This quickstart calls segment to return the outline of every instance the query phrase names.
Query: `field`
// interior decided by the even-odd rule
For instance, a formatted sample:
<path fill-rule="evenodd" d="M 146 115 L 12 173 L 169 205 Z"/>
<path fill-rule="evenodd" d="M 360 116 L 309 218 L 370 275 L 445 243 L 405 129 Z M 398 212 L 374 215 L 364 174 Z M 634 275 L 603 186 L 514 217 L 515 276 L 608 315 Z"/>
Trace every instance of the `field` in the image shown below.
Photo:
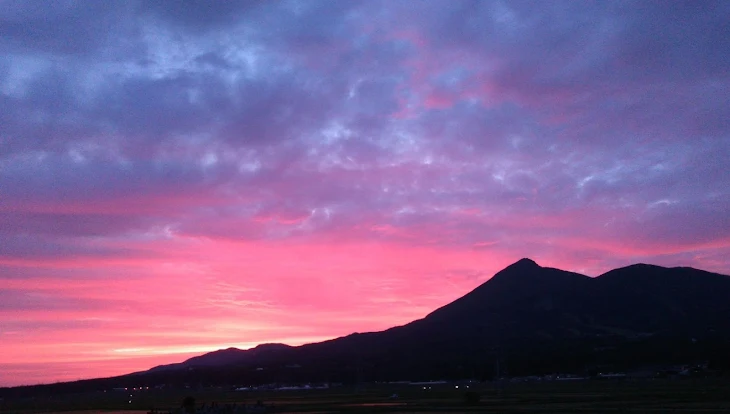
<path fill-rule="evenodd" d="M 213 389 L 197 390 L 156 390 L 127 392 L 117 391 L 15 400 L 0 401 L 0 413 L 42 413 L 61 412 L 78 414 L 96 412 L 117 413 L 134 411 L 144 413 L 150 409 L 167 410 L 179 408 L 183 398 L 188 395 L 194 396 L 198 405 L 215 402 L 221 405 L 228 403 L 252 404 L 261 399 L 267 406 L 273 405 L 273 413 L 469 413 L 484 412 L 507 413 L 660 413 L 671 412 L 700 413 L 730 413 L 730 382 L 717 380 L 648 380 L 644 381 L 589 381 L 506 384 L 471 384 L 467 391 L 463 383 L 458 390 L 454 385 L 438 385 L 424 391 L 422 386 L 394 384 L 375 384 L 356 388 L 344 387 L 325 390 L 263 391 L 233 391 Z M 481 393 L 481 401 L 475 405 L 468 405 L 465 401 L 466 391 Z"/>

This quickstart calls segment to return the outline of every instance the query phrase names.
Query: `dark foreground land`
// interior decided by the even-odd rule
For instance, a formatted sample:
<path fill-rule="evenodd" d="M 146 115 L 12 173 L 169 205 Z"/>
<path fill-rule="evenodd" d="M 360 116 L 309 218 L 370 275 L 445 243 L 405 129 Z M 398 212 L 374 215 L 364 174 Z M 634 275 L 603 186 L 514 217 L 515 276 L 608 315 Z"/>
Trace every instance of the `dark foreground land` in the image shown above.
<path fill-rule="evenodd" d="M 197 408 L 208 407 L 215 401 L 220 408 L 232 403 L 252 405 L 260 399 L 268 408 L 265 412 L 286 413 L 435 413 L 439 412 L 460 413 L 492 412 L 537 413 L 610 413 L 623 412 L 650 413 L 680 412 L 693 413 L 730 413 L 730 380 L 689 379 L 682 380 L 603 381 L 589 380 L 584 381 L 498 384 L 492 383 L 471 383 L 467 391 L 463 382 L 457 390 L 454 384 L 435 385 L 424 391 L 422 386 L 394 384 L 372 384 L 356 388 L 342 387 L 325 390 L 260 391 L 233 391 L 220 389 L 180 390 L 113 391 L 59 396 L 50 396 L 0 401 L 0 413 L 105 412 L 138 411 L 144 413 L 153 408 L 161 412 L 178 411 L 185 396 L 195 396 Z M 466 403 L 465 392 L 479 392 L 480 403 Z"/>

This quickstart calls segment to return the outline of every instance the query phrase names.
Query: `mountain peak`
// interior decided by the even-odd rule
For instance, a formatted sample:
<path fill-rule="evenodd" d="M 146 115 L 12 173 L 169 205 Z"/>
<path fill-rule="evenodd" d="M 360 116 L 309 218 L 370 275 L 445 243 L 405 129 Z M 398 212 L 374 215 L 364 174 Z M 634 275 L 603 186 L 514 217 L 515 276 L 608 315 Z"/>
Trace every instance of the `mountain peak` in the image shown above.
<path fill-rule="evenodd" d="M 494 275 L 492 280 L 521 278 L 528 277 L 533 277 L 541 273 L 542 267 L 540 266 L 534 261 L 528 258 L 523 258 L 508 266 Z"/>
<path fill-rule="evenodd" d="M 534 261 L 528 258 L 523 258 L 501 270 L 495 276 L 503 275 L 507 274 L 511 275 L 532 274 L 538 272 L 543 268 Z"/>
<path fill-rule="evenodd" d="M 540 267 L 536 262 L 531 259 L 527 258 L 523 258 L 509 266 L 508 267 L 508 268 L 513 267 L 533 268 L 537 267 L 538 268 Z"/>
<path fill-rule="evenodd" d="M 503 285 L 510 290 L 517 289 L 524 291 L 526 287 L 543 289 L 547 288 L 552 289 L 565 284 L 572 284 L 575 280 L 581 280 L 576 283 L 583 283 L 587 276 L 548 267 L 543 267 L 539 265 L 534 261 L 528 258 L 523 258 L 495 274 L 485 285 L 489 284 L 494 285 Z"/>

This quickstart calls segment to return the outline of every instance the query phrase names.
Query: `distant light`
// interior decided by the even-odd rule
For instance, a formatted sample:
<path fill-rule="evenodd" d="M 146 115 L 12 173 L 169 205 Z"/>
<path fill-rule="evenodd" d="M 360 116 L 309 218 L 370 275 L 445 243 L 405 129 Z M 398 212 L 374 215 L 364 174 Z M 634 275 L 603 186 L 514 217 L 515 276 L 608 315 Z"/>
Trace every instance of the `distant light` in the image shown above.
<path fill-rule="evenodd" d="M 457 389 L 460 387 L 458 385 L 454 387 Z"/>
<path fill-rule="evenodd" d="M 423 389 L 425 390 L 426 388 L 424 385 Z"/>
<path fill-rule="evenodd" d="M 130 400 L 127 402 L 131 404 L 133 402 Z"/>

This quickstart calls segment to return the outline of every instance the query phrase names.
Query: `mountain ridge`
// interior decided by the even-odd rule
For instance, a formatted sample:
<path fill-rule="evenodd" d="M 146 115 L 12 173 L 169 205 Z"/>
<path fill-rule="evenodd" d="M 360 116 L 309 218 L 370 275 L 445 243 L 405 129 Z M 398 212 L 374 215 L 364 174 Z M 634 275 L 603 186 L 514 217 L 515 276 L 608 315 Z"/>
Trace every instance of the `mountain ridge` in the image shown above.
<path fill-rule="evenodd" d="M 726 351 L 730 343 L 730 277 L 688 267 L 666 267 L 638 264 L 615 269 L 594 277 L 539 265 L 530 259 L 521 259 L 502 270 L 460 298 L 412 322 L 377 332 L 356 333 L 320 342 L 296 346 L 281 344 L 262 344 L 247 350 L 228 348 L 197 356 L 182 362 L 105 380 L 87 380 L 95 384 L 133 385 L 140 382 L 174 384 L 194 383 L 223 384 L 312 381 L 340 381 L 451 378 L 490 378 L 506 366 L 511 376 L 555 372 L 588 372 L 598 366 L 621 369 L 650 364 L 695 360 L 707 360 L 730 371 L 730 360 Z"/>
<path fill-rule="evenodd" d="M 438 331 L 443 335 L 466 338 L 493 347 L 516 343 L 530 337 L 535 331 L 542 339 L 556 341 L 598 336 L 638 337 L 652 332 L 661 334 L 678 321 L 659 323 L 656 315 L 673 308 L 646 291 L 644 283 L 656 283 L 662 276 L 667 281 L 686 283 L 691 280 L 684 273 L 707 276 L 713 279 L 713 283 L 721 282 L 726 288 L 720 291 L 730 293 L 730 277 L 688 267 L 665 267 L 640 263 L 611 270 L 595 277 L 538 265 L 534 260 L 523 258 L 505 268 L 460 298 L 431 312 L 424 317 L 403 325 L 376 332 L 355 333 L 317 343 L 283 349 L 289 353 L 321 347 L 326 348 L 336 345 L 353 348 L 363 346 L 372 354 L 372 349 L 380 347 L 379 342 L 385 343 L 392 348 L 407 348 L 421 342 L 408 337 L 430 336 L 425 332 Z M 617 310 L 609 304 L 622 296 L 643 312 L 637 324 L 628 323 L 623 319 L 632 319 L 631 310 L 616 313 L 617 317 L 610 315 Z M 663 294 L 691 293 L 693 289 L 686 287 L 671 289 L 656 287 Z M 690 319 L 684 312 L 668 312 L 680 320 L 678 326 L 687 327 Z M 633 281 L 641 282 L 635 287 L 625 285 L 626 274 Z M 464 334 L 476 331 L 490 330 L 488 334 Z M 716 296 L 712 304 L 723 307 Z M 721 317 L 730 316 L 730 308 Z M 427 342 L 433 345 L 438 341 L 432 339 Z M 648 306 L 639 306 L 643 300 Z M 657 307 L 654 312 L 648 307 Z M 701 314 L 709 316 L 708 311 Z"/>
<path fill-rule="evenodd" d="M 521 300 L 531 300 L 542 294 L 559 294 L 567 289 L 569 293 L 582 287 L 570 285 L 571 283 L 592 284 L 601 284 L 597 281 L 621 277 L 627 272 L 635 270 L 658 272 L 670 277 L 675 276 L 670 273 L 676 271 L 683 271 L 700 272 L 708 275 L 719 276 L 721 280 L 730 283 L 730 277 L 688 267 L 665 267 L 649 264 L 639 263 L 611 270 L 595 277 L 591 277 L 578 273 L 538 265 L 535 261 L 528 258 L 523 258 L 498 272 L 491 278 L 478 286 L 460 298 L 429 313 L 424 318 L 418 319 L 404 325 L 390 328 L 384 331 L 359 333 L 354 333 L 325 341 L 329 342 L 364 335 L 372 335 L 387 332 L 419 323 L 435 316 L 446 309 L 450 310 L 463 306 L 470 306 L 483 305 L 488 301 L 487 306 L 503 306 L 509 301 L 515 300 L 523 295 L 527 296 Z M 510 291 L 511 295 L 495 300 L 494 295 L 504 295 L 503 288 L 513 289 L 517 287 L 522 288 L 520 292 Z M 535 282 L 539 281 L 539 285 L 514 286 L 524 281 Z M 466 312 L 471 309 L 459 309 L 460 312 Z M 661 275 L 651 274 L 653 278 Z M 304 344 L 303 346 L 317 345 L 315 344 Z"/>

